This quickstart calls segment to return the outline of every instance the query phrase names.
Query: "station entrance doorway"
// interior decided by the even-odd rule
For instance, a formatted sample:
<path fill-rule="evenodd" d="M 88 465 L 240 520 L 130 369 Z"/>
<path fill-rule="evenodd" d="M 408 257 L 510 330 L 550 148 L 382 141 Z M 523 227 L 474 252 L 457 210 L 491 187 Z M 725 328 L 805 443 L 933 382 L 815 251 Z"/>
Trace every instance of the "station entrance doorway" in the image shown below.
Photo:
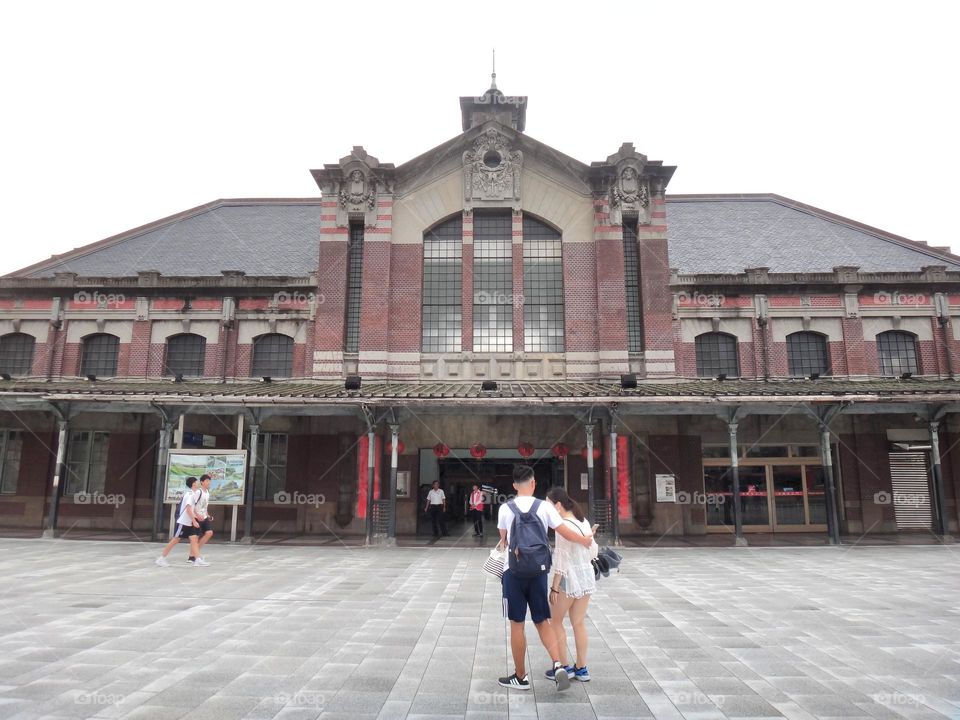
<path fill-rule="evenodd" d="M 496 520 L 500 505 L 507 502 L 514 497 L 513 472 L 516 465 L 525 464 L 533 468 L 536 481 L 535 496 L 543 500 L 552 484 L 563 484 L 563 462 L 551 456 L 538 459 L 481 459 L 446 458 L 438 460 L 438 479 L 447 499 L 447 526 L 451 537 L 473 536 L 473 524 L 468 511 L 470 494 L 474 483 L 481 485 L 485 496 L 484 519 L 484 538 L 497 539 Z M 418 536 L 428 536 L 432 534 L 431 520 L 423 511 L 430 485 L 420 485 L 417 530 Z"/>

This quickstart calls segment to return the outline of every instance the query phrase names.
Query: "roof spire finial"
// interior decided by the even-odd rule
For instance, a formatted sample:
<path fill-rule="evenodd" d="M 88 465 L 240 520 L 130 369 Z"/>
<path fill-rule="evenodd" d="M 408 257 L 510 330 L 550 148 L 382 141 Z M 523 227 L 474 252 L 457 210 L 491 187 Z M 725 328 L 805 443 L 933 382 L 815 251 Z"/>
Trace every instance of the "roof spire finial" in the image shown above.
<path fill-rule="evenodd" d="M 497 90 L 496 81 L 495 58 L 495 48 L 492 51 L 492 64 L 491 85 L 490 90 Z"/>

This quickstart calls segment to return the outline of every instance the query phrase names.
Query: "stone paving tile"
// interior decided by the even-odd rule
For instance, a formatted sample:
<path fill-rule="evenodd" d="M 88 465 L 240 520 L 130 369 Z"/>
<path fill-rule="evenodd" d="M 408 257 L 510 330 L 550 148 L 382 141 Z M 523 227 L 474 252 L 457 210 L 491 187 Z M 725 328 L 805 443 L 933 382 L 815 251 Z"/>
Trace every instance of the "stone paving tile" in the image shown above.
<path fill-rule="evenodd" d="M 210 547 L 215 564 L 206 569 L 152 566 L 157 547 L 129 544 L 0 539 L 0 602 L 0 718 L 203 718 L 209 720 L 464 718 L 484 720 L 499 718 L 730 720 L 736 718 L 919 720 L 960 717 L 960 614 L 956 608 L 960 571 L 948 547 L 914 547 L 626 549 L 622 574 L 603 581 L 588 614 L 590 681 L 561 694 L 541 675 L 550 662 L 532 627 L 528 627 L 528 666 L 534 689 L 526 693 L 499 688 L 495 679 L 512 671 L 497 585 L 479 571 L 487 552 L 481 548 Z M 185 627 L 204 641 L 187 651 L 175 633 Z"/>

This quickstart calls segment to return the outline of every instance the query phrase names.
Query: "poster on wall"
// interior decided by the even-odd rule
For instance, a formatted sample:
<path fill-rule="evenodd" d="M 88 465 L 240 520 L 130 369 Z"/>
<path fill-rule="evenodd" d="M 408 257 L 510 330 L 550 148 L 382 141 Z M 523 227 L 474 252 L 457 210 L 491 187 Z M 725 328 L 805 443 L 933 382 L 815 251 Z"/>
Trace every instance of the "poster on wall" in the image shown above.
<path fill-rule="evenodd" d="M 165 503 L 174 503 L 180 500 L 186 487 L 186 479 L 191 476 L 199 479 L 202 474 L 211 475 L 210 504 L 227 505 L 241 505 L 244 497 L 247 461 L 247 452 L 243 450 L 193 450 L 171 449 L 169 453 L 167 478 L 165 492 Z"/>
<path fill-rule="evenodd" d="M 676 502 L 676 479 L 674 475 L 668 474 L 658 474 L 655 476 L 656 484 L 657 502 L 668 502 L 672 503 Z"/>

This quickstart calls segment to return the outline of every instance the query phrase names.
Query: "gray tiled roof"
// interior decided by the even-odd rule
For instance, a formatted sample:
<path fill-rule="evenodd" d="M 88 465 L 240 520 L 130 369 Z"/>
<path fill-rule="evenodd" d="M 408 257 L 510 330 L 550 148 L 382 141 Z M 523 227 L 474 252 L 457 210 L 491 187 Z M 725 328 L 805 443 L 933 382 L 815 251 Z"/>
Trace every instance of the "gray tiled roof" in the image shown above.
<path fill-rule="evenodd" d="M 116 242 L 107 241 L 98 249 L 31 272 L 30 277 L 50 277 L 56 272 L 74 272 L 82 276 L 135 276 L 138 271 L 155 270 L 170 276 L 219 275 L 222 270 L 241 270 L 250 275 L 270 276 L 275 275 L 305 276 L 317 270 L 319 248 L 320 202 L 225 202 L 183 217 L 153 224 L 140 233 L 133 232 L 118 237 Z"/>
<path fill-rule="evenodd" d="M 945 265 L 950 269 L 960 269 L 960 264 L 893 240 L 803 210 L 772 198 L 705 199 L 672 199 L 668 196 L 667 216 L 670 266 L 685 274 L 712 273 L 742 273 L 746 267 L 768 267 L 771 272 L 830 272 L 835 266 L 856 266 L 867 272 L 900 271 L 917 271 L 924 265 Z"/>
<path fill-rule="evenodd" d="M 947 265 L 948 269 L 960 269 L 960 264 L 916 246 L 796 207 L 790 201 L 773 196 L 700 198 L 668 198 L 669 265 L 683 273 L 741 273 L 747 267 L 767 267 L 773 272 L 830 272 L 835 266 L 857 266 L 866 272 L 915 271 L 926 265 Z M 319 201 L 235 200 L 218 202 L 81 249 L 28 270 L 27 277 L 50 277 L 56 272 L 74 272 L 82 276 L 133 276 L 139 271 L 156 270 L 167 276 L 218 275 L 221 270 L 240 270 L 258 276 L 282 275 L 305 276 L 317 269 L 320 219 Z"/>

